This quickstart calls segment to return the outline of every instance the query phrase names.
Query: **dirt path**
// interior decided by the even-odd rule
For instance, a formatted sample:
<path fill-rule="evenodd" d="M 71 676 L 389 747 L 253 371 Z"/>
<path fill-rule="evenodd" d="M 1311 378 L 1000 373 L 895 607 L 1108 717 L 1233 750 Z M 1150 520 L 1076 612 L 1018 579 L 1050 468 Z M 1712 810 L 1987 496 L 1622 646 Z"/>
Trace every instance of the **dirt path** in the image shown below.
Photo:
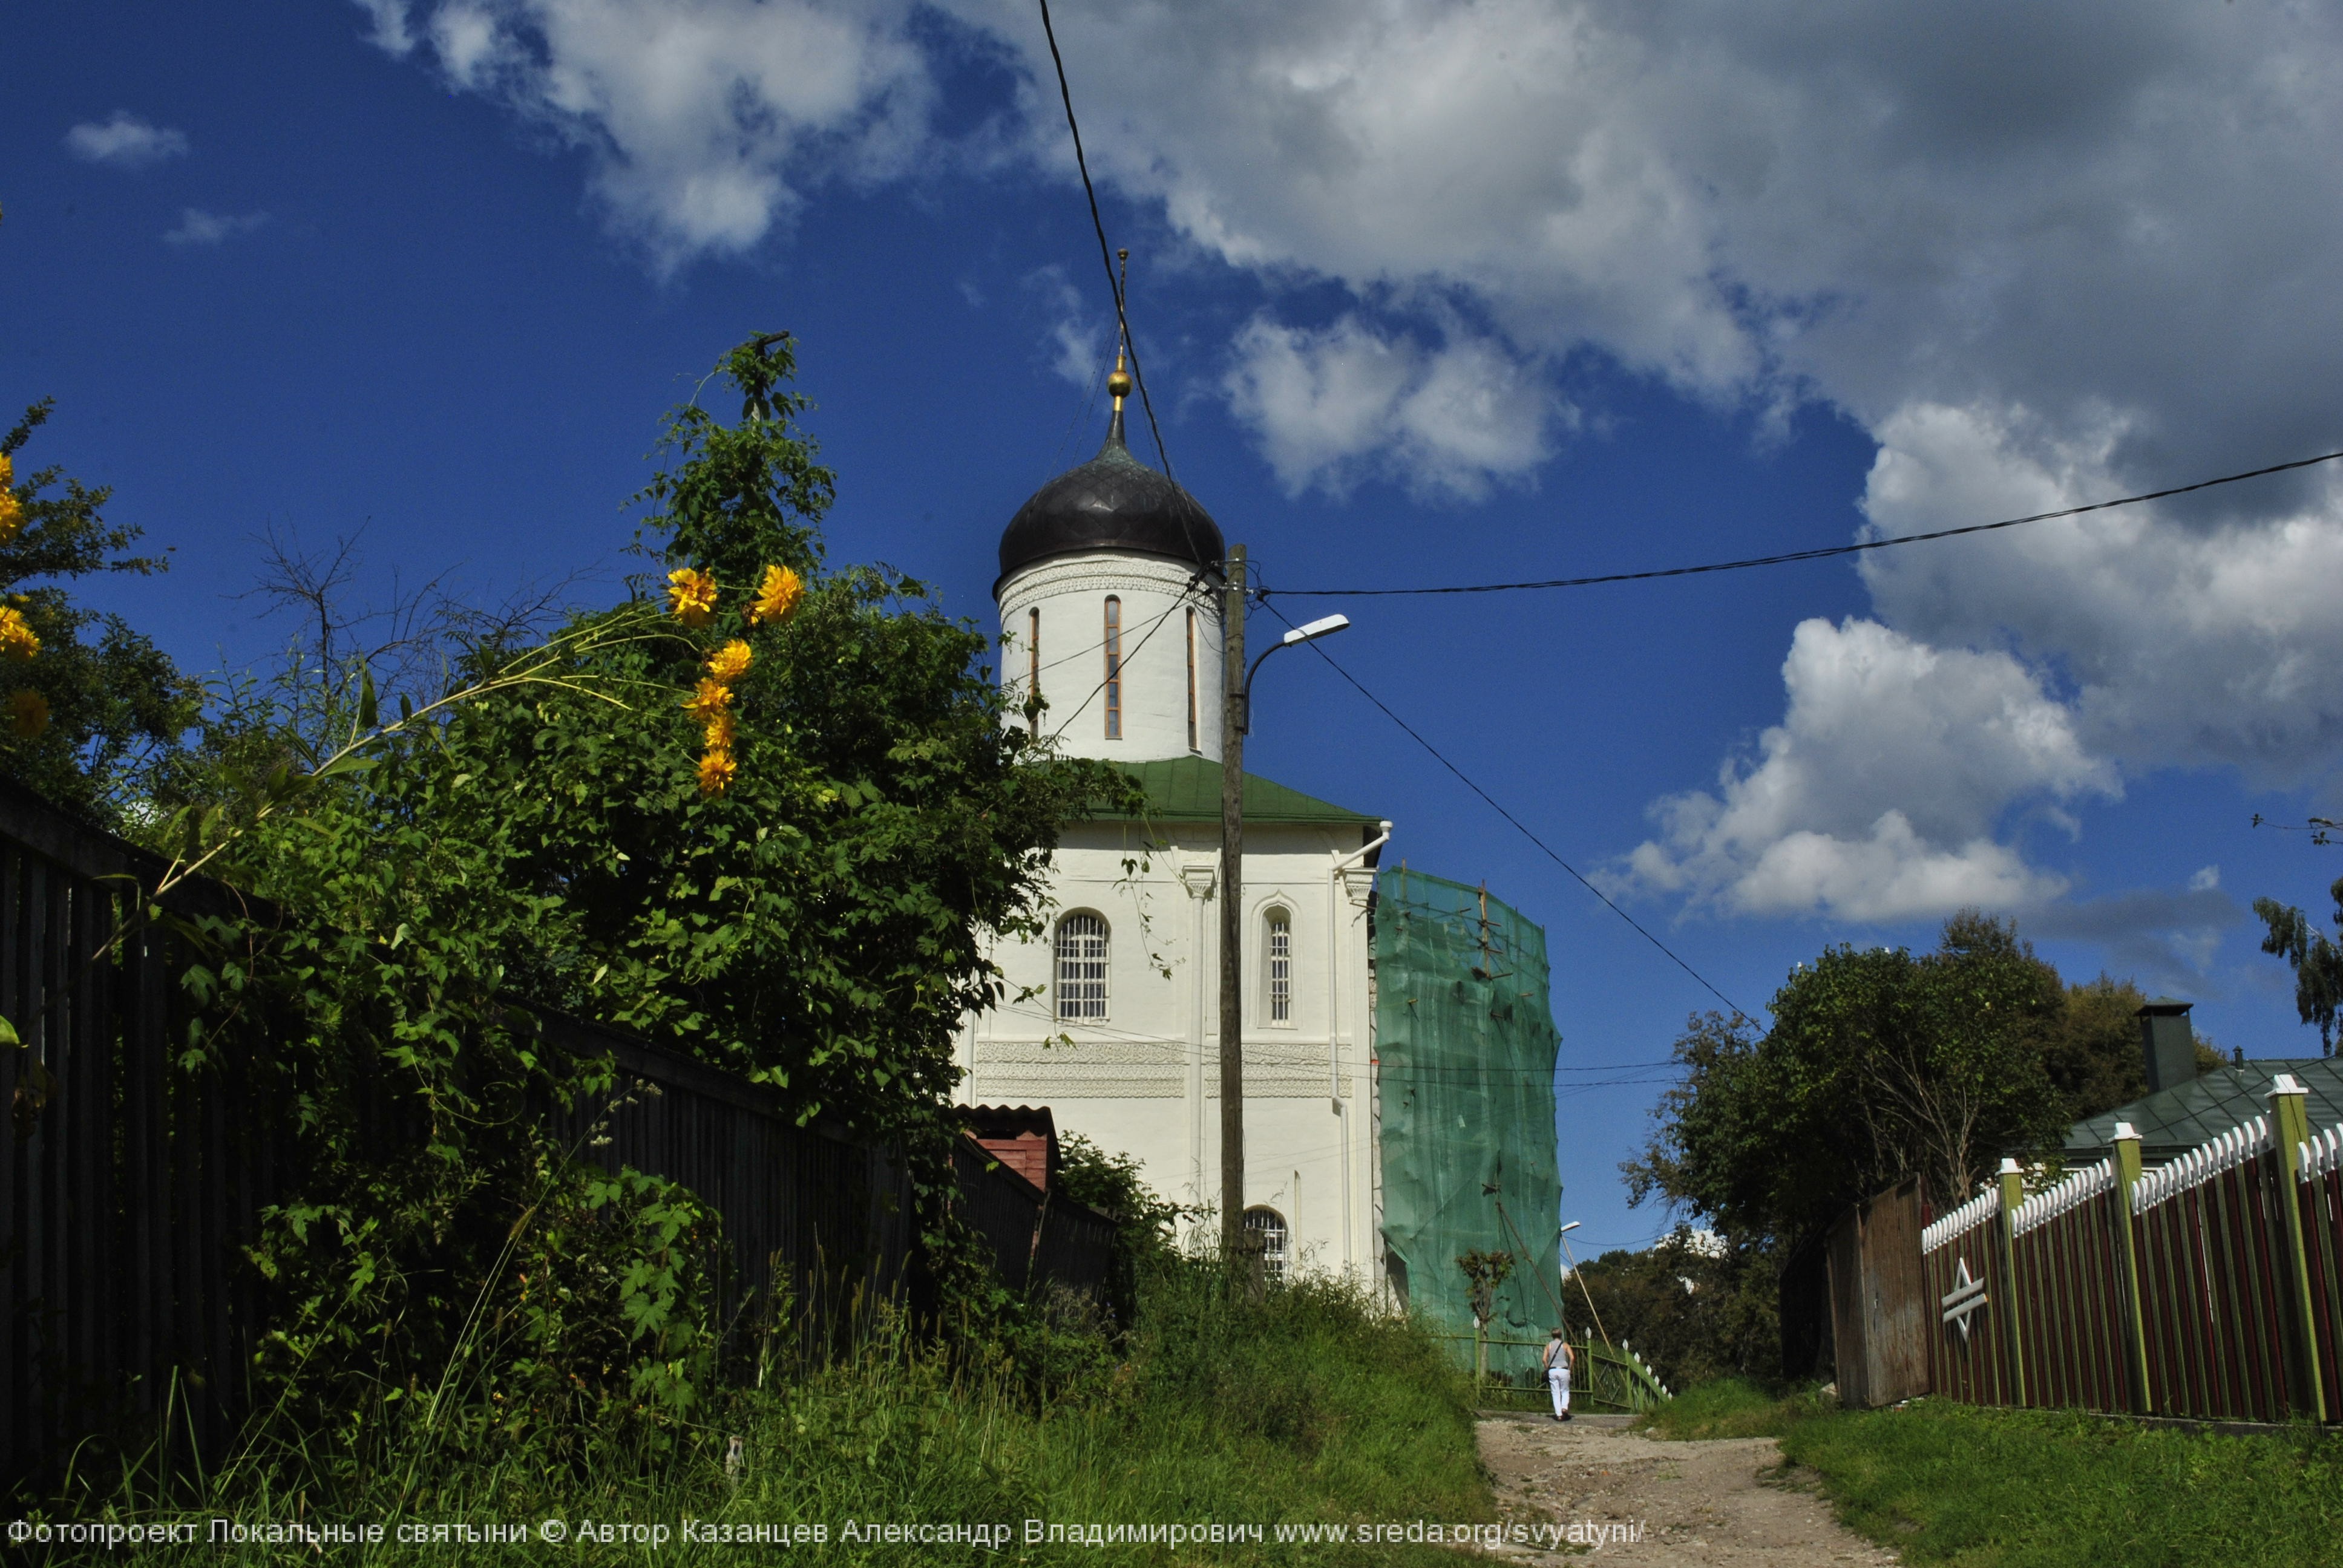
<path fill-rule="evenodd" d="M 1507 1521 L 1578 1530 L 1576 1546 L 1566 1533 L 1554 1550 L 1514 1550 L 1504 1554 L 1539 1563 L 1615 1559 L 1624 1563 L 1731 1568 L 1820 1568 L 1824 1565 L 1885 1565 L 1898 1563 L 1896 1555 L 1863 1541 L 1836 1524 L 1823 1499 L 1780 1479 L 1778 1445 L 1771 1438 L 1663 1442 L 1623 1429 L 1626 1417 L 1584 1417 L 1563 1425 L 1540 1418 L 1493 1416 L 1479 1422 L 1480 1455 L 1494 1478 L 1499 1508 Z"/>

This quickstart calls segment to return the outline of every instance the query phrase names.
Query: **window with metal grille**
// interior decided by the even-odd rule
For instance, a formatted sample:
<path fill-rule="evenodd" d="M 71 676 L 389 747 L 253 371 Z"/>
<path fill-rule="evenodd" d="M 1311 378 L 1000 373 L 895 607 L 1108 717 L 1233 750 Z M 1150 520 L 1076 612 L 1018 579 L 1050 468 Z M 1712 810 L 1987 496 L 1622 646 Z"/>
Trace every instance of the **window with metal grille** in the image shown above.
<path fill-rule="evenodd" d="M 1121 603 L 1118 597 L 1109 595 L 1104 604 L 1104 659 L 1105 738 L 1112 739 L 1121 739 Z"/>
<path fill-rule="evenodd" d="M 1104 920 L 1092 912 L 1077 912 L 1063 917 L 1057 929 L 1055 948 L 1057 1016 L 1061 1020 L 1101 1020 L 1107 1018 L 1108 930 Z"/>
<path fill-rule="evenodd" d="M 1286 1023 L 1292 1022 L 1292 938 L 1290 914 L 1282 910 L 1271 910 L 1266 916 L 1267 998 L 1269 1022 Z"/>
<path fill-rule="evenodd" d="M 1243 1225 L 1247 1231 L 1259 1237 L 1265 1274 L 1270 1280 L 1282 1282 L 1287 1276 L 1290 1253 L 1290 1238 L 1286 1220 L 1273 1209 L 1264 1206 L 1253 1206 L 1243 1211 Z"/>

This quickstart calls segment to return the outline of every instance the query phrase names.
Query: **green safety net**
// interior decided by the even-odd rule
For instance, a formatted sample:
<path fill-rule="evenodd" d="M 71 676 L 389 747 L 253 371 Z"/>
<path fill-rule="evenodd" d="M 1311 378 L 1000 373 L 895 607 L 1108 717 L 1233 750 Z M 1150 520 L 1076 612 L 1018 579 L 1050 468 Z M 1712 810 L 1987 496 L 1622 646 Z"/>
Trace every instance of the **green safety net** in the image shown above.
<path fill-rule="evenodd" d="M 1458 1261 L 1469 1253 L 1503 1251 L 1513 1257 L 1513 1271 L 1497 1292 L 1486 1335 L 1489 1371 L 1516 1382 L 1536 1377 L 1546 1332 L 1561 1322 L 1554 1070 L 1559 1037 L 1549 1009 L 1549 973 L 1544 930 L 1486 891 L 1403 868 L 1382 872 L 1374 917 L 1383 1228 L 1389 1279 L 1412 1312 L 1446 1340 L 1467 1368 L 1474 1353 L 1471 1286 Z"/>

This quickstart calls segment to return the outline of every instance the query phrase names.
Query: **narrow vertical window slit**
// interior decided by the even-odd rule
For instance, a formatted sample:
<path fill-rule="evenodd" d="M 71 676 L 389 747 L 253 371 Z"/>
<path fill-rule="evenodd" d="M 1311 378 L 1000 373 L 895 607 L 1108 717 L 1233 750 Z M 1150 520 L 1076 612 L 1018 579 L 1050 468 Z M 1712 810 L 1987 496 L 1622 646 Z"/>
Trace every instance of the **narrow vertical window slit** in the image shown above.
<path fill-rule="evenodd" d="M 1122 737 L 1121 707 L 1121 602 L 1118 597 L 1108 596 L 1104 608 L 1104 661 L 1105 738 L 1117 740 Z"/>

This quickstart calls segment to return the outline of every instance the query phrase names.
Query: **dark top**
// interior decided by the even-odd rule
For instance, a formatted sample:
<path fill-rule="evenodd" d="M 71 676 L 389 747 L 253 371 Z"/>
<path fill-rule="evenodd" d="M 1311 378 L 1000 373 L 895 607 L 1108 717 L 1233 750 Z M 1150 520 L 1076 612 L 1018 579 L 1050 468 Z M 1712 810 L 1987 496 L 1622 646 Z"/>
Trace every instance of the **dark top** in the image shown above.
<path fill-rule="evenodd" d="M 1098 456 L 1048 482 L 1023 505 L 1005 529 L 998 550 L 1001 580 L 1024 566 L 1055 556 L 1104 549 L 1121 549 L 1174 558 L 1218 574 L 1225 547 L 1219 528 L 1199 503 L 1174 481 L 1134 458 L 1125 444 L 1121 416 L 1118 409 Z"/>

